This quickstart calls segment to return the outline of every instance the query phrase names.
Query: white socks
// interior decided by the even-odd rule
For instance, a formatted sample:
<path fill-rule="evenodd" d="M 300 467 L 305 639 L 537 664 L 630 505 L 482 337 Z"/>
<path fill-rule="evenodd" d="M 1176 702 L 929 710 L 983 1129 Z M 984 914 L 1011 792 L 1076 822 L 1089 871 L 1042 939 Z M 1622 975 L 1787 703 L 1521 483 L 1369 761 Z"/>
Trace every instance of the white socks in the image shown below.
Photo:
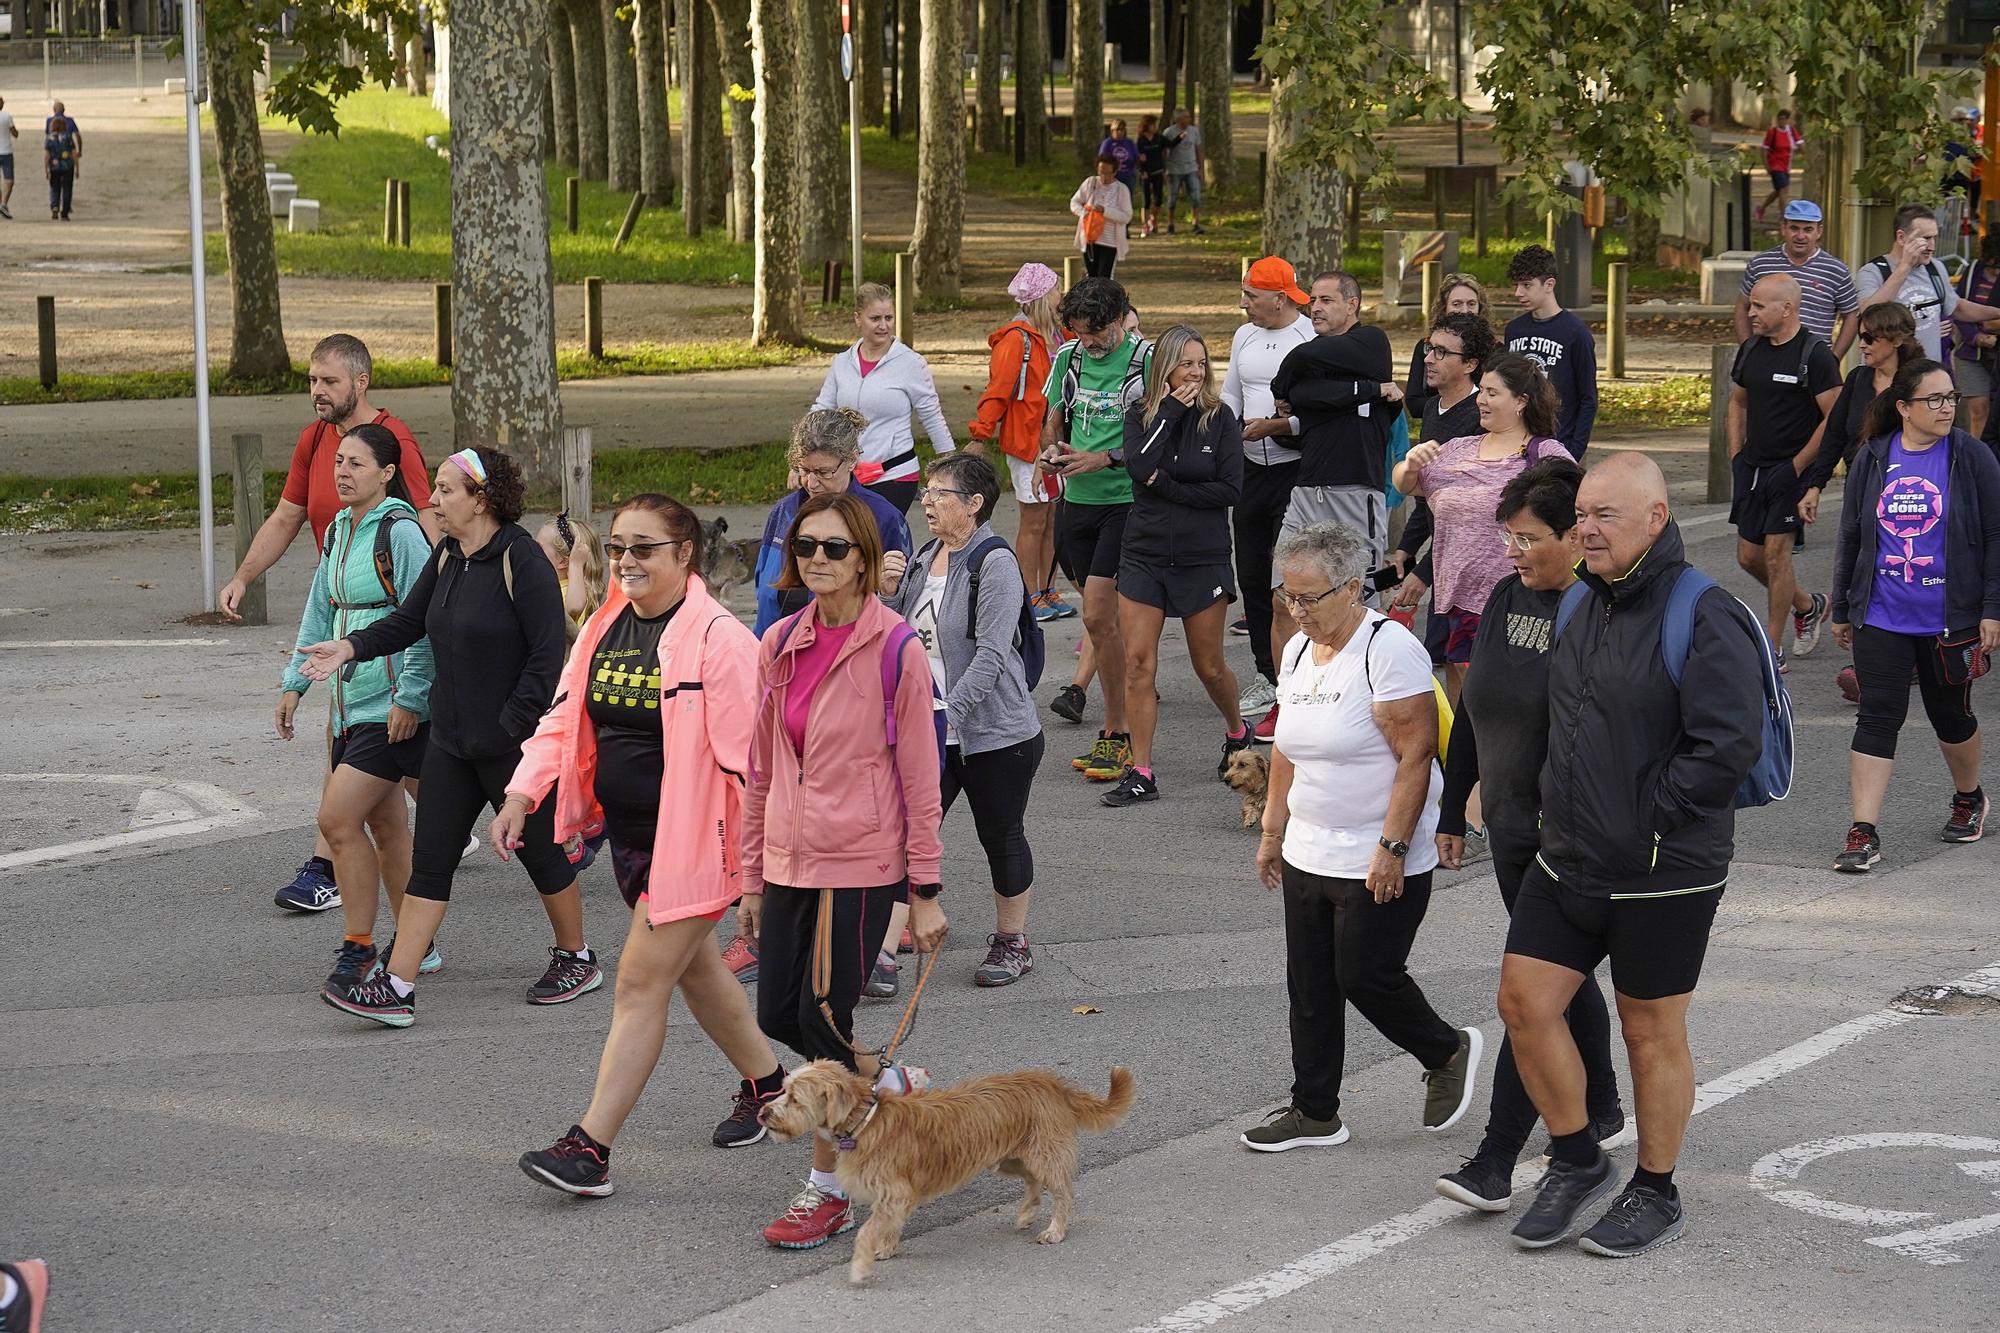
<path fill-rule="evenodd" d="M 398 998 L 406 999 L 413 995 L 415 987 L 413 983 L 405 981 L 391 972 L 386 974 L 388 981 Z"/>
<path fill-rule="evenodd" d="M 845 1198 L 844 1191 L 839 1187 L 835 1173 L 812 1169 L 810 1173 L 810 1184 L 823 1193 L 836 1197 Z"/>

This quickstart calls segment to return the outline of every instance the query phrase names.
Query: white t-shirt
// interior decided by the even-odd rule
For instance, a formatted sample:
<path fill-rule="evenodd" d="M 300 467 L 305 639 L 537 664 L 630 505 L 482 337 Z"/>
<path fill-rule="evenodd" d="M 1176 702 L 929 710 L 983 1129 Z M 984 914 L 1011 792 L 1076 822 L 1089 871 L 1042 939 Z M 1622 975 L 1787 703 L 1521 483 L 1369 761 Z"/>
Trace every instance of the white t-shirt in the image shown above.
<path fill-rule="evenodd" d="M 1951 316 L 1960 299 L 1941 263 L 1933 258 L 1927 266 L 1929 271 L 1915 270 L 1902 282 L 1894 298 L 1910 309 L 1915 320 L 1917 338 L 1928 358 L 1940 360 L 1942 348 L 1942 321 Z M 1859 298 L 1865 300 L 1884 286 L 1884 276 L 1878 264 L 1889 259 L 1886 255 L 1861 266 L 1855 273 L 1855 289 Z"/>
<path fill-rule="evenodd" d="M 939 623 L 949 571 L 939 572 L 933 564 L 908 623 L 925 645 L 932 677 L 937 686 L 934 696 L 934 709 L 944 711 L 946 706 L 942 696 L 948 689 L 948 679 L 940 645 Z M 948 744 L 957 744 L 959 739 L 947 716 L 946 740 Z"/>
<path fill-rule="evenodd" d="M 18 140 L 15 136 L 16 132 L 15 120 L 11 113 L 0 110 L 0 156 L 8 156 L 16 153 Z"/>
<path fill-rule="evenodd" d="M 1220 395 L 1241 422 L 1272 417 L 1274 401 L 1270 386 L 1286 355 L 1294 348 L 1316 337 L 1310 319 L 1302 314 L 1288 326 L 1269 330 L 1246 320 L 1233 336 L 1229 364 Z M 1243 443 L 1246 464 L 1266 465 L 1289 463 L 1301 458 L 1296 446 L 1299 429 L 1297 418 L 1292 417 L 1288 434 Z"/>
<path fill-rule="evenodd" d="M 1315 663 L 1313 644 L 1301 633 L 1288 642 L 1280 661 L 1279 716 L 1274 744 L 1294 766 L 1283 858 L 1301 871 L 1334 878 L 1365 879 L 1382 834 L 1397 763 L 1372 713 L 1372 706 L 1434 692 L 1429 655 L 1420 642 L 1402 626 L 1370 610 L 1347 643 L 1327 664 Z M 1427 796 L 1404 864 L 1407 875 L 1433 870 L 1438 863 L 1435 841 L 1443 779 L 1439 765 L 1432 761 Z M 1364 673 L 1363 650 L 1370 656 Z"/>

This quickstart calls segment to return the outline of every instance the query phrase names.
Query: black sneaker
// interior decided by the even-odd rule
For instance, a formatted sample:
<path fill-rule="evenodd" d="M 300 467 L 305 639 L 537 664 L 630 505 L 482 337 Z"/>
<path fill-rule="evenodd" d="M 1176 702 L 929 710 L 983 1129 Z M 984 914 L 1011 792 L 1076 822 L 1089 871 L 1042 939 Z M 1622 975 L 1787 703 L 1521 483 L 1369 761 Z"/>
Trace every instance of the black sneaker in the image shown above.
<path fill-rule="evenodd" d="M 520 1167 L 530 1178 L 570 1194 L 585 1197 L 603 1197 L 614 1193 L 614 1188 L 608 1179 L 608 1150 L 596 1146 L 577 1125 L 547 1149 L 524 1153 L 519 1160 Z"/>
<path fill-rule="evenodd" d="M 1062 687 L 1050 703 L 1050 710 L 1058 716 L 1073 724 L 1081 724 L 1088 701 L 1086 691 L 1073 683 Z"/>
<path fill-rule="evenodd" d="M 755 1145 L 766 1137 L 767 1131 L 759 1116 L 763 1106 L 777 1095 L 761 1098 L 756 1094 L 750 1081 L 741 1081 L 731 1112 L 716 1126 L 712 1136 L 713 1145 L 721 1149 Z"/>
<path fill-rule="evenodd" d="M 547 1005 L 567 1002 L 598 988 L 602 984 L 603 976 L 593 959 L 587 960 L 578 954 L 550 947 L 551 962 L 540 980 L 528 989 L 527 998 L 530 1004 Z"/>
<path fill-rule="evenodd" d="M 1257 743 L 1253 730 L 1246 724 L 1240 737 L 1225 736 L 1221 760 L 1218 765 L 1217 773 L 1218 779 L 1226 782 L 1230 756 L 1239 751 L 1253 749 Z"/>
<path fill-rule="evenodd" d="M 372 945 L 365 945 L 343 939 L 337 952 L 336 965 L 326 983 L 329 988 L 341 987 L 361 981 L 373 971 L 378 953 Z"/>
<path fill-rule="evenodd" d="M 338 986 L 329 981 L 320 994 L 325 1003 L 344 1012 L 392 1027 L 405 1028 L 414 1022 L 414 990 L 407 996 L 398 995 L 391 982 L 390 974 L 379 971 L 365 979 Z"/>
<path fill-rule="evenodd" d="M 1593 1140 L 1602 1145 L 1625 1129 L 1626 1119 L 1622 1107 L 1615 1107 L 1603 1117 L 1592 1116 L 1589 1126 Z M 1552 1144 L 1545 1144 L 1539 1155 L 1540 1161 L 1545 1165 L 1552 1160 Z"/>
<path fill-rule="evenodd" d="M 38 1333 L 49 1287 L 48 1265 L 42 1259 L 23 1259 L 15 1262 L 0 1262 L 0 1273 L 14 1280 L 16 1293 L 0 1308 L 0 1333 Z"/>
<path fill-rule="evenodd" d="M 1837 872 L 1853 874 L 1867 873 L 1881 858 L 1881 843 L 1878 834 L 1869 832 L 1856 823 L 1849 828 L 1844 849 L 1835 859 L 1833 867 Z"/>
<path fill-rule="evenodd" d="M 1475 1156 L 1463 1161 L 1460 1169 L 1439 1178 L 1435 1185 L 1436 1192 L 1443 1197 L 1483 1212 L 1504 1212 L 1510 1207 L 1512 1198 L 1512 1166 L 1494 1158 Z"/>
<path fill-rule="evenodd" d="M 1144 775 L 1135 768 L 1128 768 L 1111 790 L 1105 793 L 1101 799 L 1103 805 L 1116 808 L 1138 803 L 1156 801 L 1159 794 L 1155 780 Z"/>
<path fill-rule="evenodd" d="M 1990 804 L 1983 791 L 1977 794 L 1954 793 L 1951 804 L 1949 818 L 1940 835 L 1943 841 L 1954 843 L 1966 843 L 1978 841 L 1983 835 L 1983 824 L 1988 812 Z"/>
<path fill-rule="evenodd" d="M 1617 1187 L 1611 1159 L 1600 1152 L 1595 1164 L 1581 1168 L 1562 1161 L 1553 1161 L 1537 1187 L 1535 1199 L 1511 1233 L 1517 1245 L 1526 1249 L 1544 1248 L 1561 1242 L 1576 1230 L 1581 1212 L 1610 1195 Z"/>
<path fill-rule="evenodd" d="M 1632 1184 L 1621 1193 L 1608 1210 L 1579 1240 L 1580 1247 L 1592 1253 L 1610 1257 L 1633 1257 L 1679 1237 L 1684 1229 L 1684 1212 L 1677 1190 L 1674 1197 L 1668 1198 L 1649 1187 Z"/>

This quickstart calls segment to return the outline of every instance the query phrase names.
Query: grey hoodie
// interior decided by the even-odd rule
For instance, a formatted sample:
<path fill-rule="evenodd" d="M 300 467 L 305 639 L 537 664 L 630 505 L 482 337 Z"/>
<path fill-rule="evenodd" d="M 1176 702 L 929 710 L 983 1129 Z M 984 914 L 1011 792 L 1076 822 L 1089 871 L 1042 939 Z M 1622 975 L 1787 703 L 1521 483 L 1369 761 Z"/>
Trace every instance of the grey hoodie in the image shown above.
<path fill-rule="evenodd" d="M 883 357 L 866 377 L 861 374 L 857 343 L 835 356 L 813 405 L 814 410 L 839 407 L 856 408 L 867 421 L 860 439 L 861 461 L 884 464 L 908 454 L 902 461 L 886 467 L 882 480 L 914 480 L 918 472 L 911 421 L 912 411 L 919 417 L 935 450 L 942 455 L 956 448 L 926 360 L 900 341 L 893 341 Z"/>

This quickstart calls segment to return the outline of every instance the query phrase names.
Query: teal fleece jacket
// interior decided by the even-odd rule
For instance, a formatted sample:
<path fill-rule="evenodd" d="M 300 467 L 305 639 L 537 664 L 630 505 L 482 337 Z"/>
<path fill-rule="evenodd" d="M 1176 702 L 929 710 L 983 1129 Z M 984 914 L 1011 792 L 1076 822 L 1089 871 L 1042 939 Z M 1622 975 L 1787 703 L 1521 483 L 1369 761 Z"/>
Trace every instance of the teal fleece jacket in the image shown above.
<path fill-rule="evenodd" d="M 376 528 L 399 513 L 409 520 L 395 523 L 390 536 L 397 601 L 418 581 L 432 550 L 410 504 L 391 496 L 372 508 L 356 523 L 350 508 L 343 508 L 334 516 L 306 604 L 295 647 L 347 636 L 389 615 L 397 604 L 387 598 L 374 563 Z M 387 723 L 390 707 L 397 706 L 427 721 L 434 670 L 431 644 L 424 638 L 403 653 L 343 667 L 331 682 L 333 727 L 337 735 L 361 723 Z M 297 650 L 283 677 L 282 690 L 303 695 L 310 685 L 301 670 L 306 658 Z"/>

